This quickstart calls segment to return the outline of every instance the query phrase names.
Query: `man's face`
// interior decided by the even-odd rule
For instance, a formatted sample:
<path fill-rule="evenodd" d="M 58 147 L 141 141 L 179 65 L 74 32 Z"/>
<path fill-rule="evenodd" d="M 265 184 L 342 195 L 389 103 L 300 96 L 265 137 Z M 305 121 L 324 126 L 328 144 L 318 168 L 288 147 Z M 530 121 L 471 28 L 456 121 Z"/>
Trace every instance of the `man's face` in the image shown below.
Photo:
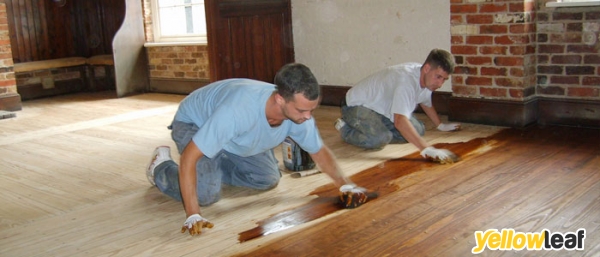
<path fill-rule="evenodd" d="M 307 120 L 312 119 L 312 112 L 317 108 L 319 104 L 319 100 L 309 100 L 300 93 L 294 95 L 293 99 L 284 103 L 282 107 L 283 112 L 284 116 L 297 124 L 300 124 Z"/>
<path fill-rule="evenodd" d="M 449 74 L 440 67 L 433 69 L 429 64 L 425 64 L 423 71 L 422 76 L 421 86 L 426 88 L 430 90 L 430 91 L 434 91 L 438 89 L 442 86 L 445 81 L 449 79 Z"/>

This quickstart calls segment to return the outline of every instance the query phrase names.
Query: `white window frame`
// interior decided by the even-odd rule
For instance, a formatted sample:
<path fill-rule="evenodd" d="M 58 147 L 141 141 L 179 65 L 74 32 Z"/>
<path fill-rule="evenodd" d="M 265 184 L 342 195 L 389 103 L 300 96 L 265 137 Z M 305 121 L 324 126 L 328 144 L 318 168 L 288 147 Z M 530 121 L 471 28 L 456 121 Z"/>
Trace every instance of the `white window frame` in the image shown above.
<path fill-rule="evenodd" d="M 151 10 L 153 33 L 154 43 L 184 43 L 203 44 L 207 44 L 207 35 L 189 36 L 164 36 L 161 32 L 161 22 L 163 22 L 161 19 L 159 9 L 159 0 L 151 0 Z"/>
<path fill-rule="evenodd" d="M 600 0 L 557 0 L 555 1 L 546 3 L 546 7 L 576 7 L 595 6 L 600 6 Z"/>

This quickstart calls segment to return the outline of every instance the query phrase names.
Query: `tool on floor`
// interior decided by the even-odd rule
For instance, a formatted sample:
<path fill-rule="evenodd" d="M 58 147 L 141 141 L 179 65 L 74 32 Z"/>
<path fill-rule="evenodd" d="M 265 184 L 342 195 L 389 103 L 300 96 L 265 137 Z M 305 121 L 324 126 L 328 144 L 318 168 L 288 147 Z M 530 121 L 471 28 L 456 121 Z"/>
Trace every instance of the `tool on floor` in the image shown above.
<path fill-rule="evenodd" d="M 295 141 L 288 137 L 282 142 L 282 150 L 283 160 L 285 168 L 291 171 L 303 171 L 312 169 L 316 166 L 314 162 L 310 156 L 308 152 L 304 151 Z"/>

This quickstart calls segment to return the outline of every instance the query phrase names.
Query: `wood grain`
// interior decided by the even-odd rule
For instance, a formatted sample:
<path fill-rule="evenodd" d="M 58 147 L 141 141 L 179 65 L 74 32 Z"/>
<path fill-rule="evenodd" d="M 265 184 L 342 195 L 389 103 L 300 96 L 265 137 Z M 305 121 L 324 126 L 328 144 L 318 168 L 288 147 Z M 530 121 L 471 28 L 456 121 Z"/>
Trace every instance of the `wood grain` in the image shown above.
<path fill-rule="evenodd" d="M 455 133 L 438 132 L 421 114 L 416 115 L 427 123 L 426 141 L 465 153 L 461 162 L 451 165 L 433 165 L 423 162 L 412 145 L 390 145 L 379 151 L 366 151 L 343 143 L 332 123 L 340 114 L 338 108 L 322 106 L 313 113 L 323 139 L 335 154 L 342 169 L 358 183 L 376 187 L 365 179 L 374 174 L 387 181 L 390 190 L 384 195 L 356 209 L 336 211 L 308 222 L 245 242 L 239 243 L 239 233 L 256 228 L 260 223 L 276 215 L 305 206 L 319 197 L 319 192 L 331 189 L 331 181 L 324 173 L 297 179 L 285 171 L 278 187 L 265 192 L 225 186 L 221 201 L 203 209 L 203 215 L 216 225 L 197 238 L 179 232 L 185 217 L 181 204 L 163 195 L 146 181 L 145 170 L 154 147 L 161 145 L 174 147 L 167 128 L 183 95 L 149 94 L 114 98 L 114 91 L 62 96 L 23 102 L 23 108 L 15 118 L 0 120 L 0 245 L 0 256 L 327 256 L 467 256 L 475 245 L 473 231 L 494 228 L 513 228 L 518 231 L 538 231 L 543 228 L 564 232 L 587 228 L 586 251 L 567 253 L 574 256 L 597 256 L 599 251 L 600 183 L 600 151 L 597 130 L 552 127 L 518 130 L 464 123 L 463 130 Z M 486 251 L 481 256 L 529 256 L 533 255 L 564 256 L 564 251 L 534 253 Z M 395 162 L 405 165 L 404 172 L 391 174 L 384 171 Z M 176 161 L 179 157 L 173 149 L 172 156 Z M 278 147 L 276 157 L 282 158 Z"/>

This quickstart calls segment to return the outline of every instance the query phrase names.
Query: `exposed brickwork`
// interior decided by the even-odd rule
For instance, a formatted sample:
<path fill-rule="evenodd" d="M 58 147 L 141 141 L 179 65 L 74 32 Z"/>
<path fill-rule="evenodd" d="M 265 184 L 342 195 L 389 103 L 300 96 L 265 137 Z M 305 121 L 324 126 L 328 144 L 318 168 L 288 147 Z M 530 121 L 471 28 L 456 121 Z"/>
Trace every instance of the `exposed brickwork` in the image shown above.
<path fill-rule="evenodd" d="M 535 88 L 535 55 L 535 24 L 533 20 L 533 0 L 451 0 L 452 47 L 451 51 L 460 61 L 453 77 L 462 77 L 453 79 L 453 95 L 464 97 L 480 97 L 494 99 L 523 100 L 532 96 L 534 91 L 527 88 Z"/>
<path fill-rule="evenodd" d="M 209 67 L 207 50 L 207 46 L 203 45 L 196 45 L 192 46 L 154 46 L 146 48 L 149 60 L 150 78 L 192 79 L 207 79 L 209 76 Z"/>
<path fill-rule="evenodd" d="M 208 49 L 206 45 L 182 46 L 152 46 L 146 47 L 149 61 L 149 73 L 150 79 L 157 78 L 182 79 L 209 79 Z M 154 42 L 151 0 L 143 0 L 144 22 L 146 42 Z"/>
<path fill-rule="evenodd" d="M 0 1 L 0 97 L 3 95 L 16 94 L 17 90 L 15 76 L 13 70 L 14 63 L 13 65 L 11 46 L 9 35 L 6 7 L 4 1 Z"/>
<path fill-rule="evenodd" d="M 452 80 L 454 96 L 523 101 L 535 96 L 547 96 L 564 98 L 591 99 L 600 99 L 600 34 L 600 7 L 556 8 L 546 8 L 545 3 L 551 0 L 451 0 L 451 51 L 456 57 L 458 66 Z"/>
<path fill-rule="evenodd" d="M 152 15 L 151 1 L 149 0 L 142 0 L 143 7 L 144 22 L 144 26 L 146 42 L 154 42 Z"/>
<path fill-rule="evenodd" d="M 600 99 L 600 7 L 552 8 L 544 8 L 545 1 L 541 1 L 538 13 L 538 50 L 537 61 L 539 65 L 537 71 L 538 81 L 537 94 L 543 96 L 583 99 Z"/>

